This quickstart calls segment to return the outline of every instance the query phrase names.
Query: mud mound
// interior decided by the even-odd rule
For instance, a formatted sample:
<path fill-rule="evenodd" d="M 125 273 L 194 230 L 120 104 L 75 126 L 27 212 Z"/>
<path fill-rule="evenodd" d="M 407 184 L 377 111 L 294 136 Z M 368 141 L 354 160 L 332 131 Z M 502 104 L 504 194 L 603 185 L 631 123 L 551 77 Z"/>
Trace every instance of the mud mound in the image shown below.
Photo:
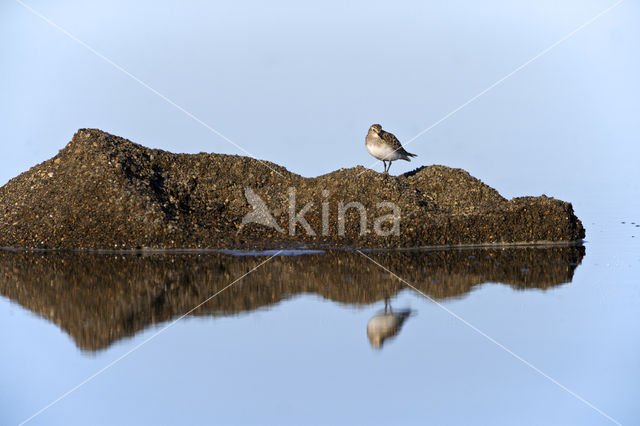
<path fill-rule="evenodd" d="M 58 155 L 26 171 L 0 188 L 0 246 L 35 248 L 95 249 L 186 248 L 373 247 L 411 247 L 450 244 L 522 243 L 576 241 L 584 237 L 584 230 L 570 203 L 546 197 L 525 197 L 507 201 L 497 192 L 463 170 L 431 165 L 399 176 L 391 176 L 360 167 L 337 171 L 314 178 L 304 178 L 275 164 L 241 156 L 214 154 L 175 154 L 145 147 L 95 129 L 81 129 Z M 256 200 L 267 210 L 261 224 L 250 220 L 243 224 L 243 218 L 257 208 Z"/>

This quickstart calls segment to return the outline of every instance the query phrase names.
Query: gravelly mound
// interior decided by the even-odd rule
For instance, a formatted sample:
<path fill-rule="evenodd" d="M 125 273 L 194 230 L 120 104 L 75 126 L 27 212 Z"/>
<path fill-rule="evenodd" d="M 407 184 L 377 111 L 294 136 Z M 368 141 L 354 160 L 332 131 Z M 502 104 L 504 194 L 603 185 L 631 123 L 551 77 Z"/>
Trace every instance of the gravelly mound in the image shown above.
<path fill-rule="evenodd" d="M 449 244 L 471 244 L 575 241 L 584 238 L 584 229 L 574 213 L 571 204 L 543 196 L 507 199 L 463 170 L 431 165 L 399 176 L 391 176 L 360 167 L 340 170 L 314 178 L 305 178 L 274 164 L 246 157 L 216 154 L 175 154 L 145 147 L 95 129 L 81 129 L 58 155 L 26 171 L 0 188 L 0 246 L 36 248 L 103 249 L 161 248 L 231 248 L 326 247 L 412 247 Z M 268 207 L 271 226 L 253 223 L 242 224 L 245 215 L 254 211 L 255 203 L 249 203 L 247 188 Z M 358 208 L 346 208 L 342 224 L 339 218 L 340 203 L 361 202 L 366 218 L 363 228 Z M 378 203 L 393 203 L 397 208 L 398 235 L 380 235 L 393 231 L 390 206 Z M 291 220 L 308 203 L 313 203 L 302 216 L 308 224 L 309 233 L 301 221 L 291 227 Z M 296 203 L 291 210 L 293 191 Z"/>

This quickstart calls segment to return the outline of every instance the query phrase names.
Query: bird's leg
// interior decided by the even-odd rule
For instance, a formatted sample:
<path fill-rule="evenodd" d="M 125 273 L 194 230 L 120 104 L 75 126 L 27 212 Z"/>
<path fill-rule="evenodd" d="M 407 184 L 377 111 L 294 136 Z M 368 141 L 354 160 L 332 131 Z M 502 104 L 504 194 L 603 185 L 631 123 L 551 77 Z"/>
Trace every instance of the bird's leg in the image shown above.
<path fill-rule="evenodd" d="M 387 161 L 383 160 L 384 170 L 385 173 L 386 171 L 386 166 L 387 168 L 386 162 Z"/>
<path fill-rule="evenodd" d="M 389 160 L 389 165 L 387 169 L 387 173 L 389 171 L 391 166 L 392 162 L 393 161 Z"/>

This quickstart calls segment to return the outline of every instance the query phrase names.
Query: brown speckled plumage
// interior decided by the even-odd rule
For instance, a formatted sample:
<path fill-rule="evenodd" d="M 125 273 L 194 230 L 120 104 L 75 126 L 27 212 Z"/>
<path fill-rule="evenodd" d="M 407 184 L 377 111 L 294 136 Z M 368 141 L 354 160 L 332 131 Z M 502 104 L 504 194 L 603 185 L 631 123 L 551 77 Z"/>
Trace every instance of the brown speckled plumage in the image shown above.
<path fill-rule="evenodd" d="M 402 155 L 406 155 L 412 157 L 416 157 L 416 154 L 409 153 L 404 149 L 399 141 L 394 134 L 381 130 L 378 134 L 381 139 L 390 146 L 396 151 Z"/>

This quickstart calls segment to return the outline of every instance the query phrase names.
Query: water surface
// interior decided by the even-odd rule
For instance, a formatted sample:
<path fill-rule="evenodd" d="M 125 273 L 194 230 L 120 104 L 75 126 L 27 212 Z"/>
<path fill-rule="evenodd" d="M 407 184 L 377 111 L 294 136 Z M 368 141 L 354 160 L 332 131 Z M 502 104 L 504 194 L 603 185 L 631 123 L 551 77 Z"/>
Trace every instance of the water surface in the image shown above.
<path fill-rule="evenodd" d="M 606 418 L 462 322 L 460 317 L 623 424 L 639 416 L 633 398 L 640 390 L 637 357 L 638 327 L 637 303 L 640 295 L 635 282 L 640 263 L 630 250 L 611 251 L 587 246 L 389 251 L 371 251 L 364 253 L 398 277 L 356 251 L 297 252 L 276 256 L 220 293 L 224 288 L 270 257 L 272 253 L 239 256 L 235 253 L 138 253 L 0 252 L 0 310 L 5 348 L 0 369 L 3 381 L 0 409 L 3 424 L 17 424 L 138 345 L 142 346 L 32 420 L 29 424 L 427 424 L 608 424 Z M 385 303 L 389 312 L 412 312 L 400 327 L 376 345 L 366 330 L 371 319 L 384 314 Z M 215 297 L 191 313 L 192 309 L 219 291 Z"/>

